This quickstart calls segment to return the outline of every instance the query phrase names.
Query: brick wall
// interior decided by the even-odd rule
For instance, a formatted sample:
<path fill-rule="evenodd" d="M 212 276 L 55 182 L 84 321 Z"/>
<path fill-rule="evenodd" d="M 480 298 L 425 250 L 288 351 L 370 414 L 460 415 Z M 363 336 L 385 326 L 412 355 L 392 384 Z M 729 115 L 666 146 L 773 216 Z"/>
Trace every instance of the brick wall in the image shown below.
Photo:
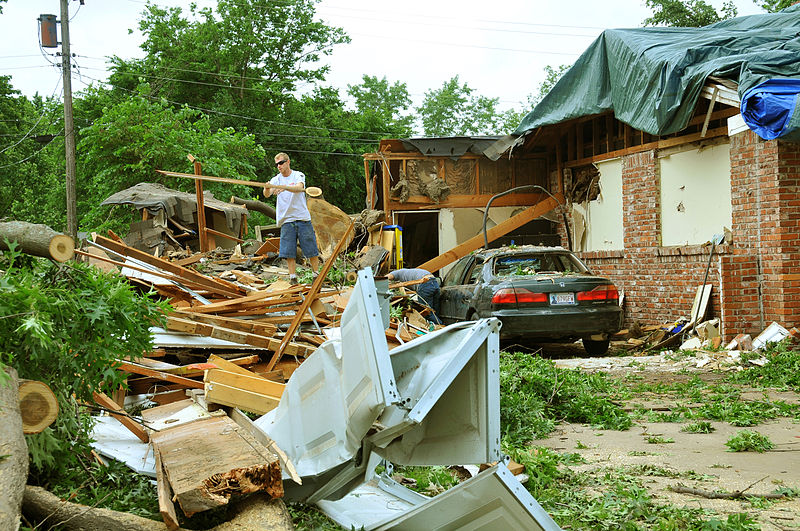
<path fill-rule="evenodd" d="M 665 324 L 690 315 L 694 295 L 708 273 L 707 282 L 714 286 L 707 316 L 721 318 L 723 336 L 728 339 L 739 333 L 759 334 L 773 319 L 787 327 L 800 326 L 800 144 L 774 141 L 763 141 L 753 133 L 749 131 L 731 137 L 731 161 L 732 241 L 716 247 L 709 263 L 710 246 L 660 247 L 660 179 L 656 151 L 650 151 L 627 156 L 623 161 L 623 199 L 624 249 L 616 251 L 585 252 L 580 255 L 596 273 L 610 277 L 625 294 L 626 327 L 635 322 L 647 325 Z"/>

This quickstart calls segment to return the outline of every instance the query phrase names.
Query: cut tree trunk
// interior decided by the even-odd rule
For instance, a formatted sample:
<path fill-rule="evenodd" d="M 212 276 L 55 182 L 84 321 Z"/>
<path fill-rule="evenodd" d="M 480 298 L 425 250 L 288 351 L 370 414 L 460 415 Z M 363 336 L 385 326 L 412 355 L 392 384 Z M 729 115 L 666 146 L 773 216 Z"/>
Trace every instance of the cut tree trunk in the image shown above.
<path fill-rule="evenodd" d="M 54 259 L 60 263 L 73 258 L 75 245 L 72 237 L 58 232 L 43 224 L 35 224 L 22 221 L 10 221 L 8 222 L 0 222 L 0 250 L 9 250 L 6 241 L 17 242 L 19 250 L 25 254 Z"/>
<path fill-rule="evenodd" d="M 40 381 L 32 380 L 22 380 L 19 384 L 19 402 L 20 412 L 23 424 L 23 433 L 28 434 L 39 433 L 52 424 L 57 417 L 59 410 L 57 398 L 48 385 Z"/>
<path fill-rule="evenodd" d="M 28 450 L 23 433 L 23 424 L 19 409 L 18 386 L 17 375 L 14 369 L 8 368 L 5 375 L 0 374 L 0 529 L 16 531 L 19 527 L 23 495 L 28 473 Z"/>
<path fill-rule="evenodd" d="M 96 531 L 120 530 L 129 531 L 167 531 L 167 527 L 164 523 L 127 513 L 107 509 L 90 507 L 85 505 L 64 501 L 57 496 L 40 487 L 32 486 L 25 486 L 24 493 L 23 511 L 28 521 L 35 525 L 46 520 L 42 529 L 56 528 L 65 530 Z"/>
<path fill-rule="evenodd" d="M 231 203 L 246 206 L 247 210 L 260 212 L 272 219 L 277 219 L 276 211 L 273 207 L 263 202 L 256 200 L 251 200 L 243 199 L 232 195 L 231 199 Z"/>
<path fill-rule="evenodd" d="M 23 510 L 26 517 L 32 524 L 42 523 L 46 519 L 41 529 L 57 528 L 67 531 L 169 531 L 167 525 L 162 522 L 123 512 L 100 508 L 96 508 L 63 500 L 43 488 L 34 486 L 26 486 L 24 490 L 24 499 Z M 214 531 L 240 531 L 255 530 L 289 531 L 294 529 L 290 516 L 283 500 L 273 499 L 263 494 L 255 494 L 236 503 L 231 509 L 232 519 L 211 529 Z"/>

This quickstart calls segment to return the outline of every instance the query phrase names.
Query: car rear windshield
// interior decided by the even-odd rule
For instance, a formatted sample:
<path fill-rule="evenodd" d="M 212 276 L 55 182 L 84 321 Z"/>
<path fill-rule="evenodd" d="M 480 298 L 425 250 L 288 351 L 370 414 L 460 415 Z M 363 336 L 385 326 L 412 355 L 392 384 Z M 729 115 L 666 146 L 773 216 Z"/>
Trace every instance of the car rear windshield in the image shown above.
<path fill-rule="evenodd" d="M 494 274 L 497 276 L 530 275 L 545 273 L 587 273 L 588 269 L 575 257 L 568 253 L 533 253 L 529 254 L 518 254 L 496 257 L 494 264 Z"/>

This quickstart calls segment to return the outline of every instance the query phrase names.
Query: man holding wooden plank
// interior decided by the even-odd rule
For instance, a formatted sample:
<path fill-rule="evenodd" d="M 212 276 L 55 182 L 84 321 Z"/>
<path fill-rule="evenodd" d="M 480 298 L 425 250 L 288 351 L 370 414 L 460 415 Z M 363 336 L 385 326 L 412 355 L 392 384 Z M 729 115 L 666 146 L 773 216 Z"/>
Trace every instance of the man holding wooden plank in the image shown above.
<path fill-rule="evenodd" d="M 279 258 L 286 258 L 290 283 L 297 284 L 296 265 L 297 244 L 299 244 L 304 256 L 310 260 L 312 269 L 316 275 L 319 269 L 319 255 L 315 235 L 306 201 L 305 190 L 305 175 L 301 172 L 290 169 L 290 157 L 286 153 L 280 152 L 274 158 L 279 173 L 268 182 L 264 187 L 263 193 L 265 197 L 277 195 L 276 207 L 277 223 L 280 228 L 280 241 Z"/>

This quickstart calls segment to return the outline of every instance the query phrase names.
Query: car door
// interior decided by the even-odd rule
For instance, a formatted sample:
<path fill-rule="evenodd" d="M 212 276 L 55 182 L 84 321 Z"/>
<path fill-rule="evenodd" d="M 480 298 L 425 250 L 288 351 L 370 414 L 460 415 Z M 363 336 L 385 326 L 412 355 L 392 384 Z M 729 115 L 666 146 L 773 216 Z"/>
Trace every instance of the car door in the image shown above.
<path fill-rule="evenodd" d="M 465 319 L 458 314 L 459 305 L 462 304 L 462 295 L 461 291 L 464 275 L 473 261 L 472 255 L 461 258 L 444 277 L 440 291 L 440 310 L 439 315 L 443 322 L 448 324 Z"/>

